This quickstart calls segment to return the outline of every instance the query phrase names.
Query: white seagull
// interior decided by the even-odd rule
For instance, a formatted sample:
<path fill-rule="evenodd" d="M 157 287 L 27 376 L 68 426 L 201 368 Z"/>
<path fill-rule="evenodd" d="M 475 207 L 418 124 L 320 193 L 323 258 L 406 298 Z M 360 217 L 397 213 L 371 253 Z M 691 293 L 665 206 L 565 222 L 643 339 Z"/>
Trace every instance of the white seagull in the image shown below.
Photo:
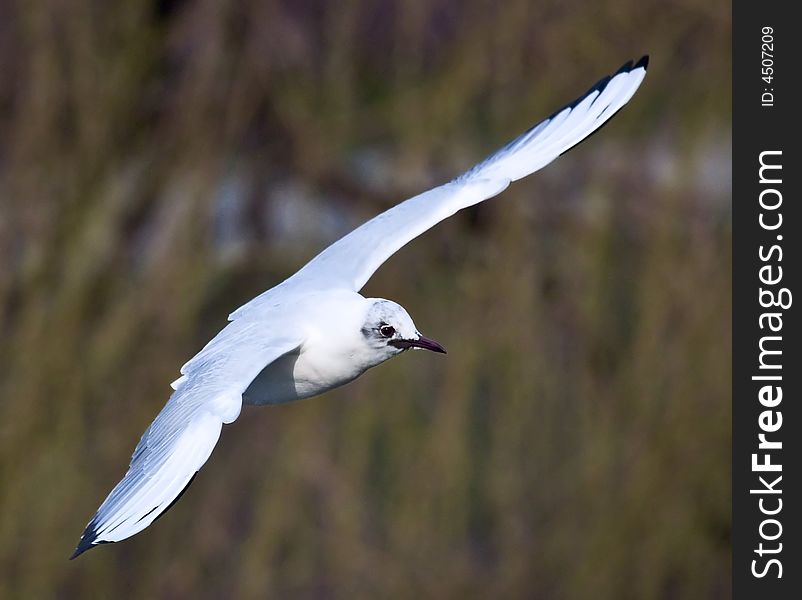
<path fill-rule="evenodd" d="M 87 526 L 71 559 L 99 544 L 121 541 L 145 529 L 175 503 L 210 455 L 220 435 L 223 424 L 235 421 L 244 405 L 277 404 L 314 396 L 352 381 L 367 370 L 411 348 L 446 353 L 442 345 L 420 334 L 405 308 L 390 300 L 363 297 L 359 291 L 381 264 L 404 245 L 459 210 L 500 194 L 510 183 L 539 170 L 598 130 L 632 97 L 646 75 L 647 55 L 634 64 L 630 61 L 611 76 L 605 77 L 575 101 L 559 110 L 456 179 L 403 202 L 375 217 L 324 250 L 290 278 L 261 294 L 229 315 L 229 323 L 197 354 L 182 367 L 171 397 L 136 446 L 127 473 L 103 502 Z"/>

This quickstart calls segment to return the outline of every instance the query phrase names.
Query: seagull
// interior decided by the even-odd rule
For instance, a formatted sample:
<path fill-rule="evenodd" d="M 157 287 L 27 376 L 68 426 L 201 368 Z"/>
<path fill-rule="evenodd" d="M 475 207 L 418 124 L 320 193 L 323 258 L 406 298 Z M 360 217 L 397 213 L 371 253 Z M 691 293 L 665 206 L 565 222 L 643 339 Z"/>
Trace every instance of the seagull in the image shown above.
<path fill-rule="evenodd" d="M 397 250 L 455 212 L 498 195 L 513 182 L 539 170 L 601 128 L 630 100 L 646 75 L 648 55 L 633 64 L 631 60 L 612 75 L 603 78 L 580 97 L 542 121 L 463 174 L 449 182 L 407 200 L 382 213 L 329 246 L 289 278 L 230 313 L 227 325 L 181 368 L 169 400 L 139 440 L 125 475 L 107 496 L 84 530 L 72 559 L 96 545 L 124 540 L 147 528 L 179 499 L 211 454 L 224 425 L 237 419 L 243 405 L 274 405 L 315 396 L 353 381 L 367 370 L 413 348 L 446 354 L 443 345 L 422 335 L 405 309 L 391 300 L 363 297 L 359 292 L 373 274 Z"/>

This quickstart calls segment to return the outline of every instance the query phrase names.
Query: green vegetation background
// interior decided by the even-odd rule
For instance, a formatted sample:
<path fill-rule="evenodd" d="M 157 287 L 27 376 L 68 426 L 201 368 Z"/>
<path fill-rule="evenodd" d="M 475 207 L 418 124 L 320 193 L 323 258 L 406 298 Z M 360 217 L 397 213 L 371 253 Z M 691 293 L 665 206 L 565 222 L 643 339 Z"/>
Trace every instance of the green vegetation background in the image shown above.
<path fill-rule="evenodd" d="M 0 598 L 430 597 L 435 598 L 718 598 L 730 595 L 731 208 L 730 203 L 730 4 L 724 1 L 424 0 L 104 2 L 97 0 L 0 2 Z M 229 427 L 190 491 L 163 519 L 135 538 L 67 561 L 87 519 L 123 473 L 138 438 L 165 401 L 180 366 L 225 324 L 227 312 L 289 275 L 337 235 L 398 201 L 454 176 L 630 58 L 652 54 L 650 74 L 634 99 L 601 134 L 491 202 L 449 220 L 394 256 L 370 282 L 365 294 L 393 298 L 407 307 L 420 328 L 449 347 L 448 357 L 410 353 L 323 397 L 275 408 L 247 410 Z"/>

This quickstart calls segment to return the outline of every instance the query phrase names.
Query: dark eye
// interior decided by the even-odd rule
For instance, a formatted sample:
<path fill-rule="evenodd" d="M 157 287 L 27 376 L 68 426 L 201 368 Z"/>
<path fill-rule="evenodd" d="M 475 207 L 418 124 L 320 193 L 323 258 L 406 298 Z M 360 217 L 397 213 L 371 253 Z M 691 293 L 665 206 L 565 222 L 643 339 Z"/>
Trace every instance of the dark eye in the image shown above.
<path fill-rule="evenodd" d="M 394 335 L 395 331 L 394 327 L 384 324 L 379 327 L 379 331 L 382 336 L 386 338 L 390 338 Z"/>

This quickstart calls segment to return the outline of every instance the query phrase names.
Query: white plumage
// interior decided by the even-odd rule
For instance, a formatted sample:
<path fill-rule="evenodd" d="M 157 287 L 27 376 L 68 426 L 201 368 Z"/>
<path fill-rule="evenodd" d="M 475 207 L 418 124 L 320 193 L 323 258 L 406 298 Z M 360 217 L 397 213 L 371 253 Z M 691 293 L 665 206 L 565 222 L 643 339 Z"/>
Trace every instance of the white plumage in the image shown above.
<path fill-rule="evenodd" d="M 389 300 L 365 298 L 358 293 L 378 267 L 402 246 L 457 211 L 497 195 L 512 182 L 538 170 L 599 129 L 632 97 L 644 78 L 648 61 L 646 56 L 635 64 L 628 63 L 612 76 L 603 79 L 574 102 L 550 116 L 453 181 L 413 197 L 375 217 L 324 250 L 290 278 L 247 303 L 229 315 L 230 323 L 181 369 L 181 377 L 173 383 L 174 393 L 138 443 L 126 474 L 106 498 L 84 531 L 73 558 L 95 545 L 122 540 L 141 531 L 173 504 L 208 458 L 219 437 L 223 425 L 238 418 L 242 404 L 274 404 L 316 395 L 351 381 L 370 368 L 412 347 L 445 352 L 441 345 L 421 335 L 404 309 Z"/>

